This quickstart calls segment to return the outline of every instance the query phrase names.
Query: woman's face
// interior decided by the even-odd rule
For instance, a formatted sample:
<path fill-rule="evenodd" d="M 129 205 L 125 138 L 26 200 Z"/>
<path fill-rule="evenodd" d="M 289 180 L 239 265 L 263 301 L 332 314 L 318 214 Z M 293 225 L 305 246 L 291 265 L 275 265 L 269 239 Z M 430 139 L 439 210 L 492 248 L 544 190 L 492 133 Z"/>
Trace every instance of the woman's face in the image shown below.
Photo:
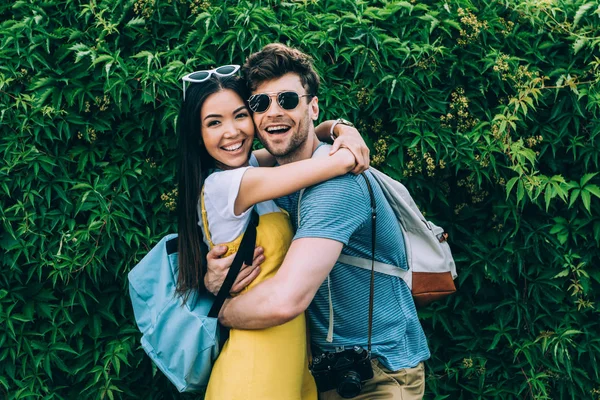
<path fill-rule="evenodd" d="M 223 169 L 232 169 L 247 165 L 255 131 L 253 121 L 249 111 L 243 101 L 237 93 L 228 89 L 211 94 L 204 102 L 200 112 L 202 138 L 208 153 L 215 159 L 217 167 Z"/>

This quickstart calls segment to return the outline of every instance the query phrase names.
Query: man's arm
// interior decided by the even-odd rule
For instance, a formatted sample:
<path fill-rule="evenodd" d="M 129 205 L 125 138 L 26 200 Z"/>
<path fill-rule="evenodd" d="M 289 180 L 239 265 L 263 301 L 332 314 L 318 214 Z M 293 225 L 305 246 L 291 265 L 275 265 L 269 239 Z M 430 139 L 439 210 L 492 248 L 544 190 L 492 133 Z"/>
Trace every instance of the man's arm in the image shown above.
<path fill-rule="evenodd" d="M 317 238 L 301 238 L 293 241 L 281 266 L 275 276 L 259 284 L 247 293 L 226 301 L 219 315 L 219 320 L 223 325 L 239 329 L 261 329 L 282 324 L 293 319 L 306 310 L 318 289 L 335 264 L 342 250 L 343 243 L 331 239 Z"/>

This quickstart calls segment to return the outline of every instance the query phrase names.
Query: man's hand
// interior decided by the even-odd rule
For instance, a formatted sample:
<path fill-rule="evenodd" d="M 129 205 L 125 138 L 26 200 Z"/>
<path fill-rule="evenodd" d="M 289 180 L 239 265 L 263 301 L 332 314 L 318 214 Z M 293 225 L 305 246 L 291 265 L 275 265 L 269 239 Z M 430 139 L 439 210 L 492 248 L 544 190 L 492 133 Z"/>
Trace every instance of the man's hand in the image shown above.
<path fill-rule="evenodd" d="M 207 253 L 207 270 L 204 279 L 205 288 L 214 295 L 217 295 L 226 277 L 230 267 L 235 257 L 235 253 L 225 258 L 221 258 L 227 251 L 227 246 L 223 245 L 216 246 Z M 262 247 L 255 247 L 254 256 L 252 265 L 243 264 L 241 269 L 230 291 L 230 294 L 236 294 L 246 287 L 257 277 L 260 272 L 260 265 L 265 260 Z"/>
<path fill-rule="evenodd" d="M 331 148 L 330 155 L 335 153 L 338 149 L 342 147 L 346 148 L 352 152 L 356 160 L 356 165 L 351 172 L 355 174 L 359 174 L 369 168 L 370 159 L 369 156 L 370 151 L 357 129 L 343 124 L 337 124 L 334 129 L 334 133 L 338 135 Z"/>

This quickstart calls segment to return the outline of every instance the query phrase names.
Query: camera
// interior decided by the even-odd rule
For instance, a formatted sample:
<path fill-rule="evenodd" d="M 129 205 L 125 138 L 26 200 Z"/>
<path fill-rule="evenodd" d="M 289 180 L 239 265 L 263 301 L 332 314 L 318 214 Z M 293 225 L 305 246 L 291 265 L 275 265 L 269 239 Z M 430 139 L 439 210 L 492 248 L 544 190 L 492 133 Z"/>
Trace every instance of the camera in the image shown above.
<path fill-rule="evenodd" d="M 370 358 L 370 353 L 360 346 L 354 346 L 353 348 L 334 352 L 326 352 L 313 358 L 311 369 L 314 378 L 319 391 L 324 392 L 332 389 L 336 389 L 338 394 L 344 398 L 351 398 L 356 396 L 362 391 L 362 382 L 372 378 L 373 374 Z"/>

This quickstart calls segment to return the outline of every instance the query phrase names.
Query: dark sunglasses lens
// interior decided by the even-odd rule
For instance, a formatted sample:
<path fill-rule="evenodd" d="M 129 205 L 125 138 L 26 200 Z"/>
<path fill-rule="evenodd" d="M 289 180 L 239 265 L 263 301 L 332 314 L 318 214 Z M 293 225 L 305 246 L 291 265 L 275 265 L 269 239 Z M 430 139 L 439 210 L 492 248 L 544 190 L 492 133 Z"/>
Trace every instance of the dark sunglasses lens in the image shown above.
<path fill-rule="evenodd" d="M 268 95 L 264 94 L 253 95 L 249 100 L 249 105 L 250 109 L 254 112 L 259 113 L 265 112 L 268 108 L 270 104 L 270 98 Z"/>
<path fill-rule="evenodd" d="M 220 74 L 225 75 L 232 74 L 235 70 L 235 66 L 220 66 L 222 67 L 218 67 L 215 71 Z"/>
<path fill-rule="evenodd" d="M 189 77 L 190 80 L 205 80 L 207 77 L 208 79 L 209 74 L 207 71 L 201 71 L 191 74 Z"/>
<path fill-rule="evenodd" d="M 297 106 L 299 102 L 299 97 L 297 93 L 293 92 L 283 92 L 278 95 L 278 102 L 281 107 L 286 110 L 291 110 L 297 107 Z"/>

